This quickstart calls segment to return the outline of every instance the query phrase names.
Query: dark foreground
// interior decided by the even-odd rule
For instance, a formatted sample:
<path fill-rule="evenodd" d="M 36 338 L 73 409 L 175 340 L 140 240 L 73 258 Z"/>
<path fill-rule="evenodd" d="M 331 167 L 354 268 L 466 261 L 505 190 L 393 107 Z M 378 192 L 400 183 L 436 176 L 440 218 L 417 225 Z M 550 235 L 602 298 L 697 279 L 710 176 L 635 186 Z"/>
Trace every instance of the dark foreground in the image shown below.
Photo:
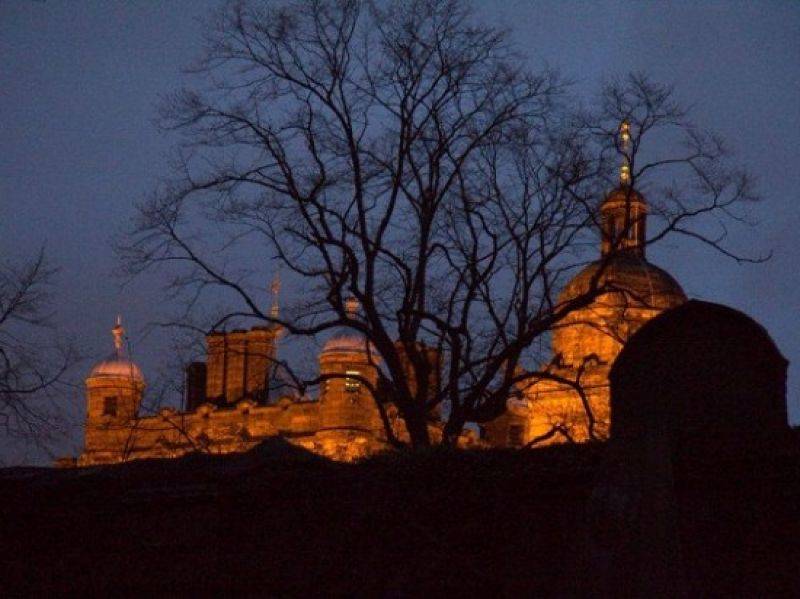
<path fill-rule="evenodd" d="M 149 461 L 99 469 L 72 470 L 12 469 L 0 471 L 0 500 L 2 504 L 0 574 L 4 594 L 59 592 L 212 594 L 225 591 L 277 595 L 378 595 L 400 597 L 426 594 L 512 596 L 588 594 L 596 590 L 597 573 L 589 550 L 591 495 L 603 460 L 604 446 L 563 447 L 529 452 L 432 453 L 414 456 L 383 456 L 358 465 L 333 464 L 277 443 L 244 455 L 220 457 L 196 456 L 170 461 Z M 800 596 L 800 462 L 796 457 L 779 456 L 757 463 L 725 463 L 679 472 L 676 482 L 679 537 L 689 592 L 694 596 Z"/>

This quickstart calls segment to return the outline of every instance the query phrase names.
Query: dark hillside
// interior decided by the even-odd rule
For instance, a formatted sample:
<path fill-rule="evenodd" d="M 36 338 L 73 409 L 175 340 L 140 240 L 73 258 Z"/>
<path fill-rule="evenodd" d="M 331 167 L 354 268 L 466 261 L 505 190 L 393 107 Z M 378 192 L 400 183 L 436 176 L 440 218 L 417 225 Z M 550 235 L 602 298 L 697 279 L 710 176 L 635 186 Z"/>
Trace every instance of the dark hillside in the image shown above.
<path fill-rule="evenodd" d="M 97 469 L 67 470 L 8 469 L 0 472 L 0 498 L 4 507 L 0 535 L 3 540 L 3 587 L 20 592 L 77 591 L 94 593 L 153 592 L 203 593 L 233 591 L 288 595 L 371 595 L 410 596 L 431 593 L 492 596 L 569 595 L 588 590 L 594 577 L 588 570 L 585 548 L 587 502 L 603 457 L 604 446 L 568 446 L 528 452 L 499 451 L 382 456 L 357 465 L 331 463 L 275 442 L 248 454 L 133 463 Z M 755 468 L 740 464 L 723 465 L 700 477 L 685 475 L 678 481 L 682 540 L 695 593 L 759 589 L 768 594 L 797 591 L 800 484 L 796 458 L 779 458 Z"/>

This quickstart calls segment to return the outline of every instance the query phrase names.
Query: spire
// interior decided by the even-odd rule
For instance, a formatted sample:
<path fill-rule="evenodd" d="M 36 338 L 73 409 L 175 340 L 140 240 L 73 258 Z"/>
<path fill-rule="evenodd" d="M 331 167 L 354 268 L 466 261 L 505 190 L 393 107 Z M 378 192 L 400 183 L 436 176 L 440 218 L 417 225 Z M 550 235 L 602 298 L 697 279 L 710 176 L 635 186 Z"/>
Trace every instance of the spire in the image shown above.
<path fill-rule="evenodd" d="M 270 288 L 271 293 L 272 297 L 272 303 L 270 311 L 270 316 L 273 318 L 278 318 L 279 314 L 279 295 L 281 284 L 279 272 L 276 272 L 271 283 Z"/>
<path fill-rule="evenodd" d="M 123 353 L 123 346 L 124 340 L 125 330 L 122 325 L 122 319 L 121 315 L 117 315 L 116 322 L 115 326 L 112 328 L 111 332 L 114 339 L 114 343 L 117 357 L 121 357 Z"/>
<path fill-rule="evenodd" d="M 612 252 L 625 251 L 644 257 L 646 241 L 646 219 L 648 207 L 644 197 L 633 187 L 630 160 L 631 125 L 627 120 L 623 120 L 619 125 L 617 147 L 623 157 L 623 162 L 620 166 L 619 177 L 620 185 L 607 195 L 600 207 L 602 236 L 601 253 L 604 256 Z"/>
<path fill-rule="evenodd" d="M 630 166 L 628 152 L 628 145 L 630 141 L 630 125 L 627 120 L 623 120 L 620 125 L 619 130 L 619 145 L 623 154 L 623 163 L 620 167 L 620 186 L 626 186 L 630 185 L 631 179 Z"/>

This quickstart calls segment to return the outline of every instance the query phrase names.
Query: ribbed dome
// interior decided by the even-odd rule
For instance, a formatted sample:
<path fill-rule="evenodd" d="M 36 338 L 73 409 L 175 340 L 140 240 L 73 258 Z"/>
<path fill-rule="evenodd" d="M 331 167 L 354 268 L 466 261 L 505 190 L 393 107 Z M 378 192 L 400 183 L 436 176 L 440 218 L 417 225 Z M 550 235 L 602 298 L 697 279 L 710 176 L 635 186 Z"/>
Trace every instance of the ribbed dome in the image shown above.
<path fill-rule="evenodd" d="M 605 266 L 597 284 L 613 288 L 598 296 L 589 305 L 572 311 L 553 332 L 552 346 L 554 354 L 560 355 L 565 364 L 581 365 L 588 356 L 595 356 L 601 363 L 612 364 L 621 347 L 622 342 L 646 322 L 662 311 L 683 304 L 686 300 L 686 296 L 678 283 L 665 271 L 647 262 L 638 252 L 626 250 L 613 257 Z M 605 262 L 602 260 L 589 264 L 566 285 L 559 298 L 559 304 L 578 297 L 590 291 L 595 277 Z"/>
<path fill-rule="evenodd" d="M 664 309 L 679 305 L 686 301 L 686 295 L 675 279 L 664 270 L 648 262 L 642 257 L 633 252 L 623 251 L 608 262 L 597 285 L 609 285 L 614 287 L 613 291 L 603 296 L 603 303 L 619 303 L 611 300 L 613 296 L 626 305 L 640 302 L 649 307 Z M 592 286 L 593 278 L 603 265 L 603 261 L 599 260 L 588 265 L 575 276 L 565 287 L 559 297 L 559 304 L 588 292 Z"/>
<path fill-rule="evenodd" d="M 135 363 L 123 357 L 119 357 L 116 353 L 95 365 L 90 372 L 88 378 L 101 378 L 106 377 L 129 378 L 138 383 L 144 384 L 144 378 L 140 369 Z"/>

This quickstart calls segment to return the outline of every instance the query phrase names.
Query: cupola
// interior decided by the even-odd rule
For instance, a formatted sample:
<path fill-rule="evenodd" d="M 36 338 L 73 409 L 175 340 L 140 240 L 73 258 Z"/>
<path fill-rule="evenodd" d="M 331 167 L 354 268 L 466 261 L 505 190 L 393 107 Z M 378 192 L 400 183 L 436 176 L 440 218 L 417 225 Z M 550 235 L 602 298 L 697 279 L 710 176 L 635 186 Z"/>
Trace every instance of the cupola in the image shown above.
<path fill-rule="evenodd" d="M 144 385 L 145 381 L 141 371 L 137 364 L 136 364 L 127 357 L 124 347 L 124 341 L 125 329 L 122 327 L 121 318 L 119 315 L 115 325 L 111 331 L 114 341 L 115 350 L 110 356 L 95 365 L 90 372 L 87 379 L 106 378 L 110 377 L 119 378 L 128 378 L 133 382 Z"/>
<path fill-rule="evenodd" d="M 619 144 L 623 157 L 623 163 L 620 168 L 619 185 L 606 196 L 600 207 L 601 231 L 602 240 L 601 253 L 603 257 L 613 252 L 625 252 L 644 257 L 646 241 L 646 221 L 648 206 L 644 197 L 633 186 L 628 149 L 630 138 L 630 124 L 624 120 L 620 127 Z"/>
<path fill-rule="evenodd" d="M 140 404 L 145 386 L 145 380 L 139 367 L 127 357 L 124 347 L 125 331 L 120 316 L 111 332 L 114 339 L 115 352 L 94 366 L 85 380 L 86 389 L 87 411 L 86 443 L 89 450 L 94 444 L 93 434 L 95 430 L 126 423 L 135 418 Z"/>

